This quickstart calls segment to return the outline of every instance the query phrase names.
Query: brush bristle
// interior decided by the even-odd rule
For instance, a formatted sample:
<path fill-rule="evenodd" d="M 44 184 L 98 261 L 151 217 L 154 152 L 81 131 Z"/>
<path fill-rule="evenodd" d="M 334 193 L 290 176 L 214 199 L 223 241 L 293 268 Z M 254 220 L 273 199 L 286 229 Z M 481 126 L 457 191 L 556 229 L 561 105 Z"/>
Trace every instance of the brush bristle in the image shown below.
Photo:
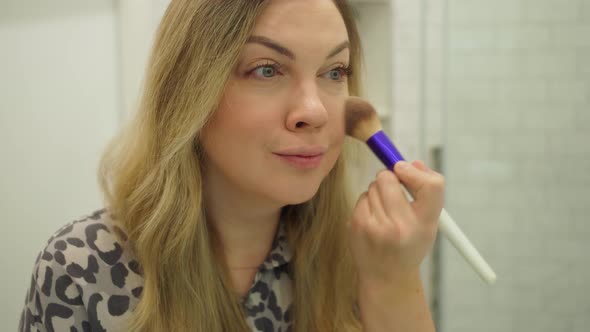
<path fill-rule="evenodd" d="M 359 97 L 353 97 L 348 98 L 345 104 L 345 122 L 346 134 L 362 141 L 365 142 L 373 135 L 382 129 L 377 113 L 372 105 L 367 101 Z"/>

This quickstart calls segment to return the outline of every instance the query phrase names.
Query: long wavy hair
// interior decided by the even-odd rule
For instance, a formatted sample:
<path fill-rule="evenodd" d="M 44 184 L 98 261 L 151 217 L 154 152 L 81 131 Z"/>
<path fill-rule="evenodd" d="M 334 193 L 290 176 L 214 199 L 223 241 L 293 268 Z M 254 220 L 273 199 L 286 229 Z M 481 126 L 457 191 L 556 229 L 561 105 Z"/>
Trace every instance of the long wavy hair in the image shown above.
<path fill-rule="evenodd" d="M 99 181 L 105 197 L 105 204 L 113 216 L 113 222 L 126 231 L 130 247 L 140 263 L 145 283 L 139 302 L 128 324 L 129 331 L 248 331 L 240 301 L 233 292 L 224 265 L 215 249 L 215 236 L 205 217 L 203 202 L 202 150 L 199 144 L 199 135 L 218 106 L 227 81 L 243 47 L 251 33 L 258 16 L 269 0 L 172 0 L 159 26 L 146 75 L 142 96 L 137 110 L 126 126 L 109 144 L 102 158 L 99 169 Z M 294 331 L 359 331 L 360 323 L 355 308 L 357 279 L 347 244 L 346 223 L 350 217 L 352 202 L 345 167 L 350 156 L 356 149 L 353 141 L 346 137 L 341 155 L 313 198 L 309 202 L 283 207 L 281 217 L 287 228 L 287 237 L 294 254 L 289 267 L 294 279 L 293 288 L 294 300 L 293 313 Z M 361 56 L 360 40 L 351 10 L 344 0 L 333 0 L 345 21 L 351 46 L 351 69 L 360 74 Z M 359 95 L 360 83 L 357 74 L 349 77 L 349 94 Z"/>

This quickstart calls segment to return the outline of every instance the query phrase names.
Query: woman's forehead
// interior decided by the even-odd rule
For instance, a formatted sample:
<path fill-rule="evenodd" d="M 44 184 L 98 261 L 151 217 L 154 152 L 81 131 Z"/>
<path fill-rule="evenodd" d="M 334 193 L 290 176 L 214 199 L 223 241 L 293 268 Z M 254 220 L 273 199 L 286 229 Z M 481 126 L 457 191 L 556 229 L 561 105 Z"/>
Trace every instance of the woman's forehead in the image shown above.
<path fill-rule="evenodd" d="M 332 0 L 271 0 L 267 6 L 258 18 L 253 31 L 253 35 L 263 36 L 275 40 L 286 42 L 290 41 L 297 42 L 303 40 L 317 40 L 320 42 L 331 42 L 325 47 L 332 47 L 331 43 L 346 41 L 348 38 L 347 30 L 343 19 L 338 9 Z"/>

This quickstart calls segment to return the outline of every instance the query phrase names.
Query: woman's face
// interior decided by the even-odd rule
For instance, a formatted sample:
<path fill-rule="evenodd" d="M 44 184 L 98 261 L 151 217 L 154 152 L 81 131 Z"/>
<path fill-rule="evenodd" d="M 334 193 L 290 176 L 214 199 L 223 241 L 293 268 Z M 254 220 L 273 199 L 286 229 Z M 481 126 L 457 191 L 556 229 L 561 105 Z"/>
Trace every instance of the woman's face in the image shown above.
<path fill-rule="evenodd" d="M 347 79 L 349 56 L 347 29 L 338 10 L 331 0 L 273 0 L 258 19 L 251 37 L 243 49 L 223 96 L 219 108 L 203 132 L 202 142 L 206 155 L 208 181 L 214 185 L 229 185 L 234 190 L 275 203 L 280 206 L 305 202 L 313 197 L 323 180 L 333 167 L 340 153 L 344 138 L 343 107 L 348 94 Z M 280 155 L 302 155 L 306 154 L 321 155 L 315 158 L 285 157 Z"/>

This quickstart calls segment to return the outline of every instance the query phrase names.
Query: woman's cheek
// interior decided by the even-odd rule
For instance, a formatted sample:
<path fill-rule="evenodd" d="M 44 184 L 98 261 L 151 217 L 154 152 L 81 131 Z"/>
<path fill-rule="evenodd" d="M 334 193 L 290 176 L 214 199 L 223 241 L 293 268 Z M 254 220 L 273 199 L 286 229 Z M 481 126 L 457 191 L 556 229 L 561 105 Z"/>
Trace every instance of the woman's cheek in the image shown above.
<path fill-rule="evenodd" d="M 328 154 L 327 158 L 328 166 L 327 164 L 328 173 L 334 167 L 340 155 L 342 150 L 342 146 L 337 144 L 335 144 Z"/>

